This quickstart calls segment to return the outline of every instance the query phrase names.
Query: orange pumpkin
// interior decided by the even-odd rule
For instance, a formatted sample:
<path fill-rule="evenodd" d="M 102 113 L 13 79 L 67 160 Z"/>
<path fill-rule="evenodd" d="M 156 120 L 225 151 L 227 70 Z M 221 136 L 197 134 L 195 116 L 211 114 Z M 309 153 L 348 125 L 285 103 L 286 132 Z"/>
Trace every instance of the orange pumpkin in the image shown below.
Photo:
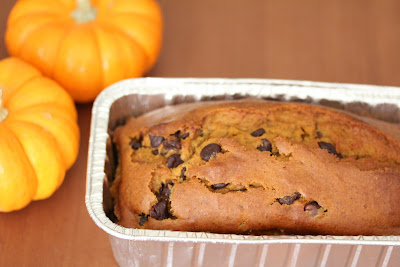
<path fill-rule="evenodd" d="M 76 102 L 85 102 L 92 101 L 102 89 L 111 84 L 122 79 L 142 76 L 154 65 L 160 50 L 162 39 L 162 18 L 160 8 L 154 0 L 90 0 L 27 0 L 19 0 L 13 8 L 9 16 L 6 33 L 6 46 L 10 54 L 21 58 L 37 67 L 45 75 L 55 80 L 70 93 Z"/>
<path fill-rule="evenodd" d="M 76 159 L 79 146 L 79 129 L 77 123 L 77 114 L 73 99 L 66 91 L 55 82 L 42 76 L 37 69 L 17 58 L 7 58 L 0 61 L 0 211 L 7 212 L 23 208 L 33 200 L 49 198 L 63 182 L 66 170 L 70 168 Z"/>

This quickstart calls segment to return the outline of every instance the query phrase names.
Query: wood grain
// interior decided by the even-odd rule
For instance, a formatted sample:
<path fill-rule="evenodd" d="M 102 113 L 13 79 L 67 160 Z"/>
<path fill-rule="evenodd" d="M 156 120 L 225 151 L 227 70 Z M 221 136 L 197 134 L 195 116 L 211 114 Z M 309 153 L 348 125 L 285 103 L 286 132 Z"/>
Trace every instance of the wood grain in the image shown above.
<path fill-rule="evenodd" d="M 317 0 L 294 1 L 254 0 L 243 1 L 235 0 L 204 1 L 160 0 L 165 19 L 164 44 L 159 61 L 148 76 L 171 77 L 242 77 L 291 79 L 388 85 L 400 86 L 400 15 L 400 1 L 390 0 L 321 1 Z M 49 199 L 33 203 L 21 211 L 0 214 L 0 266 L 116 266 L 107 235 L 95 225 L 87 213 L 84 201 L 88 142 L 91 104 L 77 105 L 81 132 L 81 145 L 77 163 L 69 170 L 63 186 Z M 7 15 L 15 2 L 11 0 L 1 0 L 0 5 L 0 58 L 8 56 L 3 42 Z"/>

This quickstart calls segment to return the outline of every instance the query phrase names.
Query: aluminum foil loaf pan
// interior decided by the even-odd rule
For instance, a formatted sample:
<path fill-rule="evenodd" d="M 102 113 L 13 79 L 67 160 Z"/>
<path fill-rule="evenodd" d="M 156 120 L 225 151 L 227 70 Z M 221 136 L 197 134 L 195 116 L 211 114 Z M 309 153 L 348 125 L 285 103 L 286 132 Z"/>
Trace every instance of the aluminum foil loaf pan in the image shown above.
<path fill-rule="evenodd" d="M 114 223 L 109 185 L 113 178 L 114 162 L 114 155 L 109 137 L 115 127 L 131 116 L 136 116 L 164 106 L 187 102 L 218 100 L 229 100 L 247 97 L 256 97 L 271 100 L 304 102 L 337 108 L 375 119 L 400 123 L 400 88 L 381 86 L 309 82 L 301 81 L 253 79 L 203 79 L 181 78 L 142 78 L 125 80 L 112 85 L 105 90 L 98 96 L 93 105 L 88 156 L 86 203 L 88 211 L 95 223 L 109 235 L 114 255 L 120 266 L 400 266 L 400 236 L 333 236 L 265 235 L 261 236 L 216 234 L 204 232 L 188 232 L 133 229 L 124 228 Z"/>

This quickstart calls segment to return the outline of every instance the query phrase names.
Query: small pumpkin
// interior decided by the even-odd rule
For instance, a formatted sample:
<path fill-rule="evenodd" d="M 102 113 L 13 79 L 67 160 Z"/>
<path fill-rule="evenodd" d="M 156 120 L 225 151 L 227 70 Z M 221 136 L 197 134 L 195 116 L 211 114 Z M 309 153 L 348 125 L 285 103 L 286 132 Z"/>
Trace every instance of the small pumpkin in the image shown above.
<path fill-rule="evenodd" d="M 0 211 L 6 212 L 20 209 L 26 206 L 33 200 L 45 199 L 52 195 L 63 182 L 66 170 L 70 168 L 75 161 L 78 153 L 80 133 L 77 123 L 77 114 L 74 102 L 70 95 L 55 82 L 43 76 L 37 69 L 17 58 L 7 58 L 0 61 Z"/>
<path fill-rule="evenodd" d="M 88 102 L 93 100 L 103 88 L 115 82 L 126 78 L 139 77 L 145 74 L 155 63 L 160 50 L 162 39 L 162 15 L 158 4 L 153 0 L 19 0 L 9 14 L 6 32 L 6 46 L 10 55 L 21 58 L 37 67 L 43 74 L 55 80 L 71 94 L 76 102 Z"/>

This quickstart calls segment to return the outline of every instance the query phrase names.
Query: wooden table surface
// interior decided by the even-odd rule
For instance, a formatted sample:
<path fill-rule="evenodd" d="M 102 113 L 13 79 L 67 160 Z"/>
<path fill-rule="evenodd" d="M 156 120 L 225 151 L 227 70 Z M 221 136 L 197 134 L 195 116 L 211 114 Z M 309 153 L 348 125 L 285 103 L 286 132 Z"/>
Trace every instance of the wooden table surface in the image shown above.
<path fill-rule="evenodd" d="M 172 0 L 160 0 L 164 15 L 165 24 L 163 49 L 157 65 L 147 76 L 178 77 L 234 77 L 291 79 L 388 85 L 400 86 L 400 1 L 394 0 L 279 1 L 255 0 L 242 1 L 236 0 L 204 0 L 200 1 Z M 97 227 L 89 216 L 84 203 L 89 126 L 91 115 L 91 104 L 78 104 L 81 139 L 79 156 L 74 166 L 69 170 L 62 186 L 51 198 L 33 203 L 21 211 L 0 214 L 0 266 L 116 266 L 107 234 Z M 0 59 L 7 56 L 3 38 L 8 14 L 16 0 L 0 0 Z"/>

